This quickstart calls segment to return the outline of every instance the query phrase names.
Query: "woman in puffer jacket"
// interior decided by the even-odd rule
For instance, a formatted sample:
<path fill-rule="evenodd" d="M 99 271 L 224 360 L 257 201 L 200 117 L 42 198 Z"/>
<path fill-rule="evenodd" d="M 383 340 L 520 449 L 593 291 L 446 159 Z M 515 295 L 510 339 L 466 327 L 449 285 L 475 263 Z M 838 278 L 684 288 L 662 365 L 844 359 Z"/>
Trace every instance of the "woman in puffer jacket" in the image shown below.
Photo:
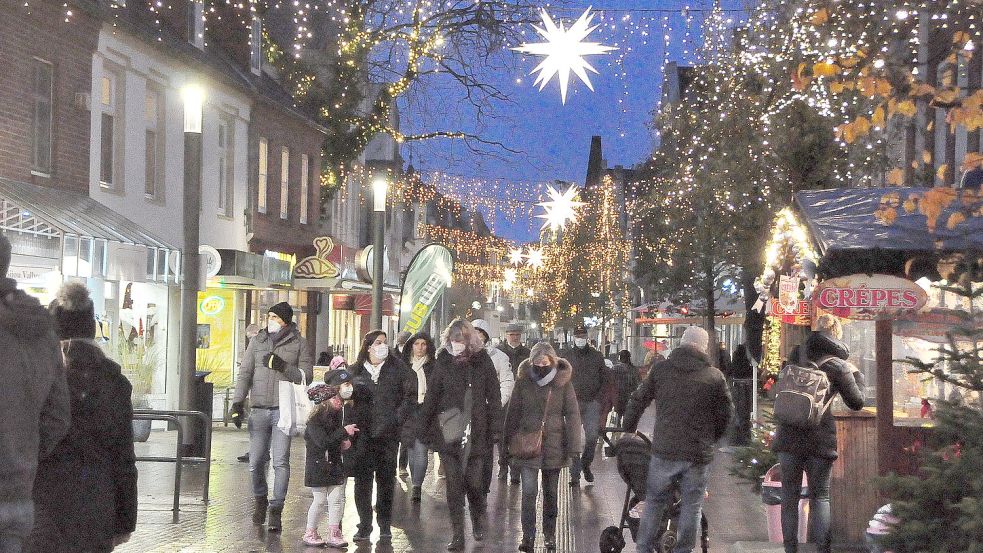
<path fill-rule="evenodd" d="M 536 531 L 536 504 L 540 475 L 542 475 L 543 497 L 543 530 L 546 549 L 551 551 L 556 549 L 556 527 L 559 473 L 562 468 L 570 465 L 570 459 L 582 453 L 584 435 L 577 398 L 571 379 L 573 370 L 567 361 L 559 357 L 549 344 L 542 342 L 533 346 L 529 359 L 520 363 L 517 383 L 512 396 L 505 422 L 505 443 L 511 444 L 518 434 L 535 433 L 542 427 L 543 431 L 540 453 L 534 457 L 522 458 L 511 451 L 513 466 L 520 471 L 522 490 L 521 519 L 523 535 L 518 551 L 533 551 Z"/>
<path fill-rule="evenodd" d="M 429 450 L 421 440 L 419 412 L 427 392 L 428 382 L 432 374 L 436 356 L 436 348 L 432 339 L 427 333 L 421 332 L 409 338 L 401 353 L 404 363 L 413 373 L 411 377 L 406 379 L 407 394 L 410 398 L 401 431 L 401 444 L 409 453 L 409 466 L 412 485 L 412 501 L 420 502 L 422 494 L 422 487 L 428 467 Z"/>
<path fill-rule="evenodd" d="M 837 457 L 837 443 L 835 423 L 831 410 L 827 409 L 818 426 L 811 428 L 793 427 L 779 423 L 772 448 L 777 455 L 781 468 L 782 490 L 782 506 L 781 515 L 785 553 L 797 553 L 798 505 L 800 498 L 803 471 L 808 476 L 810 503 L 810 518 L 809 541 L 817 544 L 819 553 L 829 553 L 831 543 L 830 524 L 830 480 L 832 464 Z M 830 399 L 839 393 L 849 409 L 860 410 L 864 405 L 864 382 L 862 374 L 847 360 L 850 354 L 849 347 L 842 341 L 842 328 L 838 319 L 825 313 L 817 321 L 817 330 L 809 335 L 804 345 L 805 357 L 827 374 L 832 388 Z M 799 347 L 790 354 L 789 362 L 797 363 L 800 359 Z"/>

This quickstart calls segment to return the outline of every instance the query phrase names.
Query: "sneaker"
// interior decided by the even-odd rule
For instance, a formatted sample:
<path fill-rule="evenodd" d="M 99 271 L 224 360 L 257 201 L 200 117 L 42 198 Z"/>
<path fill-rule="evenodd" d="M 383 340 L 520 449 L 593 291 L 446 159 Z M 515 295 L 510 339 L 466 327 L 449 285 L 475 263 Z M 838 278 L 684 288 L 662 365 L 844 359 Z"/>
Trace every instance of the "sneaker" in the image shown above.
<path fill-rule="evenodd" d="M 315 547 L 320 547 L 326 544 L 325 540 L 321 537 L 316 529 L 307 529 L 302 539 L 304 544 L 308 546 Z"/>
<path fill-rule="evenodd" d="M 329 534 L 325 544 L 327 547 L 336 548 L 345 548 L 349 545 L 344 539 L 341 530 L 340 525 L 332 525 L 329 529 Z"/>
<path fill-rule="evenodd" d="M 518 547 L 518 551 L 525 552 L 530 552 L 534 551 L 534 541 L 529 538 L 523 538 Z"/>
<path fill-rule="evenodd" d="M 595 479 L 593 474 L 589 467 L 584 467 L 582 472 L 585 482 L 587 486 L 593 485 Z"/>

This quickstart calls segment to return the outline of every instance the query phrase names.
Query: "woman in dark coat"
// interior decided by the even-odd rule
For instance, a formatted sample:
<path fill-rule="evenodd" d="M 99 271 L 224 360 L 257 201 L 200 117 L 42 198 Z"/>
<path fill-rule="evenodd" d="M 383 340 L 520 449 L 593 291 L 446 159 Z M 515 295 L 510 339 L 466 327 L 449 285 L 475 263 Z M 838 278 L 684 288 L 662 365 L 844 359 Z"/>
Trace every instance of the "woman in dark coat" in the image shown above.
<path fill-rule="evenodd" d="M 34 487 L 35 525 L 26 548 L 27 552 L 108 552 L 128 540 L 136 525 L 137 509 L 137 474 L 132 437 L 131 385 L 122 374 L 120 366 L 107 358 L 93 340 L 96 330 L 93 304 L 85 287 L 77 282 L 64 285 L 50 307 L 56 321 L 65 359 L 67 380 L 71 398 L 71 429 L 52 455 L 39 465 Z"/>
<path fill-rule="evenodd" d="M 561 468 L 568 466 L 571 459 L 582 452 L 584 439 L 579 407 L 574 388 L 571 382 L 572 368 L 567 361 L 559 357 L 549 344 L 542 342 L 533 346 L 530 358 L 520 364 L 517 384 L 510 403 L 505 423 L 505 443 L 510 443 L 516 434 L 535 432 L 542 427 L 543 431 L 541 454 L 535 457 L 523 459 L 512 455 L 513 466 L 521 472 L 522 494 L 521 520 L 523 535 L 519 551 L 533 551 L 536 529 L 536 504 L 540 474 L 543 482 L 543 532 L 547 550 L 556 550 L 555 538 L 559 475 Z"/>
<path fill-rule="evenodd" d="M 810 499 L 810 541 L 816 543 L 820 553 L 829 553 L 831 542 L 830 525 L 830 480 L 832 464 L 837 457 L 837 443 L 835 423 L 831 409 L 827 409 L 816 428 L 794 427 L 778 424 L 772 448 L 776 453 L 781 467 L 782 491 L 782 506 L 781 515 L 785 553 L 797 553 L 798 511 L 803 471 L 807 474 Z M 817 321 L 817 330 L 809 335 L 805 343 L 805 357 L 828 375 L 833 395 L 840 394 L 848 407 L 855 411 L 864 407 L 864 384 L 862 374 L 847 360 L 850 354 L 848 346 L 842 340 L 842 328 L 835 316 L 824 314 Z M 790 362 L 799 362 L 797 347 L 790 357 Z"/>
<path fill-rule="evenodd" d="M 353 542 L 369 541 L 373 527 L 372 506 L 373 482 L 376 487 L 376 517 L 380 531 L 380 539 L 389 540 L 392 536 L 390 526 L 397 465 L 397 458 L 401 427 L 409 401 L 406 382 L 409 377 L 408 370 L 396 354 L 391 352 L 387 343 L 387 336 L 382 330 L 374 330 L 365 336 L 356 361 L 350 368 L 355 389 L 355 403 L 366 407 L 370 422 L 367 427 L 359 426 L 359 461 L 353 471 L 354 483 L 354 497 L 360 521 Z"/>
<path fill-rule="evenodd" d="M 432 374 L 436 356 L 436 348 L 434 342 L 427 333 L 419 333 L 409 338 L 401 352 L 404 363 L 410 370 L 412 374 L 406 381 L 407 393 L 409 398 L 401 433 L 401 444 L 409 453 L 409 464 L 412 486 L 412 501 L 420 502 L 422 494 L 422 487 L 428 467 L 429 450 L 420 438 L 419 410 L 423 403 L 427 390 L 427 384 Z"/>
<path fill-rule="evenodd" d="M 420 413 L 420 420 L 425 442 L 438 452 L 447 478 L 447 499 L 454 536 L 446 548 L 450 551 L 464 550 L 464 500 L 467 495 L 475 541 L 483 541 L 486 523 L 483 463 L 491 461 L 491 451 L 502 422 L 499 380 L 493 363 L 485 349 L 483 340 L 469 322 L 459 319 L 450 324 L 444 333 L 425 400 Z M 456 435 L 455 428 L 459 429 L 464 436 Z"/>

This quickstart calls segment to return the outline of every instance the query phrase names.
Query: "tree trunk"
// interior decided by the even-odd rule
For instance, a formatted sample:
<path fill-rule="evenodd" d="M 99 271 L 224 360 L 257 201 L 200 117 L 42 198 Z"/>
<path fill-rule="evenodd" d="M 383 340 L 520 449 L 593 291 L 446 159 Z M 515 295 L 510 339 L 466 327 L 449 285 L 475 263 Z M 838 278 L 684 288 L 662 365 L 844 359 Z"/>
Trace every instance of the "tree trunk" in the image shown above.
<path fill-rule="evenodd" d="M 715 321 L 715 279 L 712 271 L 707 273 L 704 290 L 706 304 L 705 325 L 705 329 L 709 335 L 708 354 L 711 360 L 711 365 L 717 366 L 719 340 L 716 334 Z"/>

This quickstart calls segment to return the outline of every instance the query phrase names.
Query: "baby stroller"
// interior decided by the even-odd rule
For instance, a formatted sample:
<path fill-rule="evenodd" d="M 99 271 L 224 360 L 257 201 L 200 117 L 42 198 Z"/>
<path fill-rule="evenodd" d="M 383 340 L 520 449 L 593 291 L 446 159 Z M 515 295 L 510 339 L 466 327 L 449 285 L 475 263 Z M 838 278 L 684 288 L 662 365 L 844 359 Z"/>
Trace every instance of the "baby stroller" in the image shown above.
<path fill-rule="evenodd" d="M 610 539 L 612 531 L 622 534 L 624 529 L 628 529 L 633 541 L 637 541 L 640 519 L 631 516 L 632 509 L 643 500 L 646 490 L 647 475 L 651 456 L 651 440 L 642 432 L 622 436 L 614 446 L 618 471 L 627 487 L 619 526 L 606 529 L 602 535 L 602 540 Z M 673 498 L 665 512 L 657 534 L 657 550 L 661 553 L 671 553 L 676 544 L 680 501 L 679 489 L 673 489 Z M 703 553 L 709 553 L 708 525 L 705 514 L 701 514 L 701 535 L 700 540 Z M 602 551 L 606 550 L 602 542 Z"/>

